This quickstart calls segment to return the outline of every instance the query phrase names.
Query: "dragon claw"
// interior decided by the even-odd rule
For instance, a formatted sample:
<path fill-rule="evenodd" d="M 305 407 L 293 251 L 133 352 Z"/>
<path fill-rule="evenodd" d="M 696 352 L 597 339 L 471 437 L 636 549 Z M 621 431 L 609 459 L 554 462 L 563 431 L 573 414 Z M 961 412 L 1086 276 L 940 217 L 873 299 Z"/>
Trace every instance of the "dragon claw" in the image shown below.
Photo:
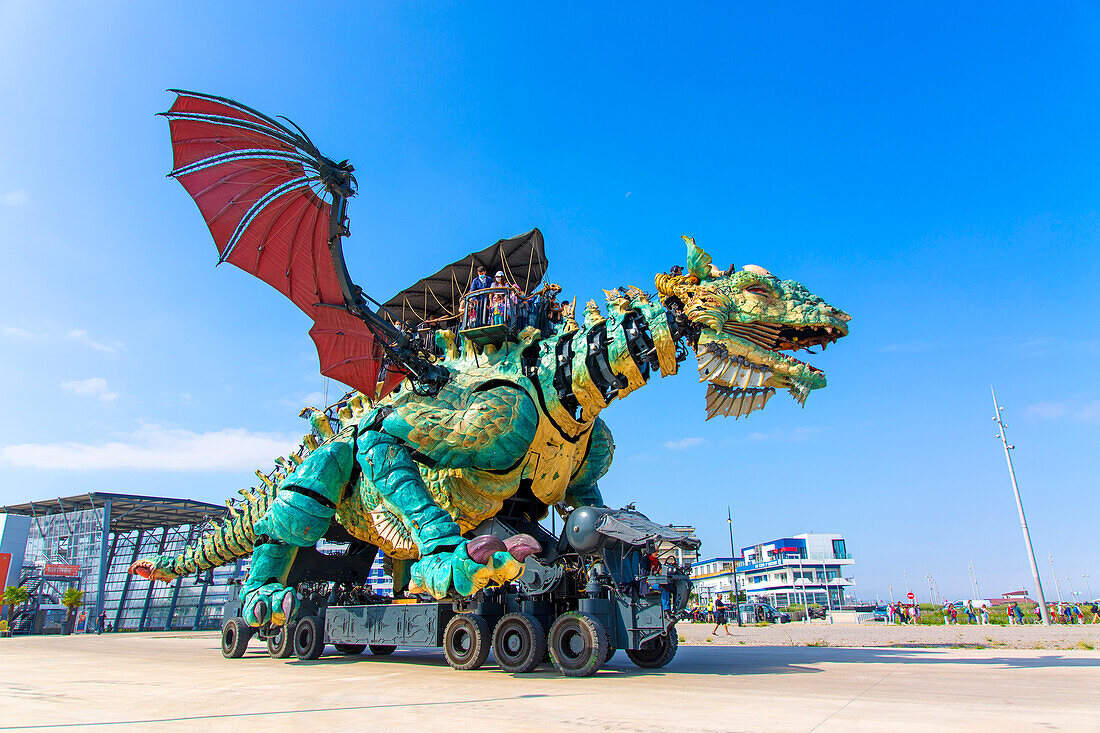
<path fill-rule="evenodd" d="M 479 564 L 486 564 L 493 554 L 507 549 L 506 543 L 493 535 L 482 535 L 469 540 L 466 545 L 466 552 L 470 559 Z"/>
<path fill-rule="evenodd" d="M 413 565 L 408 588 L 411 593 L 427 593 L 439 600 L 451 595 L 469 596 L 491 584 L 501 585 L 519 577 L 523 572 L 522 560 L 541 549 L 537 541 L 528 535 L 517 535 L 504 542 L 495 536 L 480 536 L 461 543 L 452 551 L 439 553 L 422 558 Z"/>
<path fill-rule="evenodd" d="M 270 623 L 276 626 L 284 625 L 293 618 L 297 606 L 297 602 L 294 590 L 277 583 L 270 583 L 245 593 L 242 611 L 242 616 L 250 626 L 257 627 Z"/>
<path fill-rule="evenodd" d="M 517 561 L 522 562 L 528 557 L 541 551 L 541 545 L 531 536 L 527 534 L 519 534 L 511 537 L 504 542 L 506 549 Z"/>

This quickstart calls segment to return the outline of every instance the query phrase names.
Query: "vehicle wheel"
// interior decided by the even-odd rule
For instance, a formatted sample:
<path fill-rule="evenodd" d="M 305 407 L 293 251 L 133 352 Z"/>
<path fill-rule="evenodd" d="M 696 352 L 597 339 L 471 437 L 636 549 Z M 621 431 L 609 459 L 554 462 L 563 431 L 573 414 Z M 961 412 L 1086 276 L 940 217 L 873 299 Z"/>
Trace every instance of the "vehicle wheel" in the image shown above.
<path fill-rule="evenodd" d="M 306 616 L 299 620 L 294 629 L 293 637 L 294 645 L 294 652 L 299 660 L 316 660 L 322 655 L 325 645 L 323 623 L 318 616 Z"/>
<path fill-rule="evenodd" d="M 556 619 L 549 632 L 549 647 L 554 666 L 564 675 L 574 677 L 590 676 L 596 673 L 605 661 L 610 645 L 609 635 L 603 624 L 592 615 L 581 612 L 570 612 L 563 614 Z"/>
<path fill-rule="evenodd" d="M 278 630 L 268 636 L 266 640 L 267 649 L 269 654 L 272 658 L 285 659 L 293 656 L 294 652 L 293 640 L 294 628 L 293 624 L 276 627 Z"/>
<path fill-rule="evenodd" d="M 362 644 L 334 644 L 334 648 L 339 652 L 346 655 L 356 655 L 361 654 L 366 650 L 366 645 Z"/>
<path fill-rule="evenodd" d="M 488 624 L 481 616 L 466 613 L 457 615 L 450 620 L 445 628 L 443 641 L 445 657 L 449 665 L 456 670 L 471 670 L 481 668 L 489 655 L 491 639 Z"/>
<path fill-rule="evenodd" d="M 511 673 L 527 673 L 537 668 L 546 654 L 547 640 L 546 632 L 541 623 L 531 615 L 523 613 L 509 613 L 498 621 L 492 635 L 492 651 L 499 666 L 505 671 Z"/>
<path fill-rule="evenodd" d="M 396 650 L 396 646 L 389 645 L 371 644 L 369 647 L 372 654 L 378 656 L 386 656 L 391 654 Z"/>
<path fill-rule="evenodd" d="M 617 648 L 613 645 L 609 643 L 607 651 L 604 660 L 603 664 L 605 664 L 612 659 L 612 657 L 617 653 Z"/>
<path fill-rule="evenodd" d="M 652 669 L 665 667 L 674 657 L 678 649 L 678 638 L 674 629 L 673 631 L 656 638 L 645 643 L 641 649 L 635 650 L 626 650 L 627 655 L 633 663 L 639 667 Z"/>
<path fill-rule="evenodd" d="M 246 650 L 248 642 L 255 632 L 242 618 L 237 617 L 225 621 L 222 626 L 221 647 L 223 656 L 227 658 L 239 658 L 243 656 Z"/>

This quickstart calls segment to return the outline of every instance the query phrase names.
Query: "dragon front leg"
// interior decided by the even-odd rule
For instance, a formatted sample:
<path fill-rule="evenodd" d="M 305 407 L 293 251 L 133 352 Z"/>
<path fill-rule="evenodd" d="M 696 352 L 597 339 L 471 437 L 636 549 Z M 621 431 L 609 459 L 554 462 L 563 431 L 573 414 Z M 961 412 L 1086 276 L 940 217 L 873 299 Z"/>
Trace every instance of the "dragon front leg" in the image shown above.
<path fill-rule="evenodd" d="M 295 592 L 284 585 L 299 547 L 313 546 L 325 533 L 335 512 L 337 503 L 350 479 L 354 463 L 354 450 L 348 442 L 333 442 L 317 449 L 280 484 L 273 505 L 255 525 L 257 539 L 249 575 L 242 587 L 242 614 L 246 622 L 257 627 L 269 623 L 281 625 L 292 619 L 297 606 Z"/>
<path fill-rule="evenodd" d="M 360 435 L 358 442 L 358 460 L 361 468 L 383 499 L 408 529 L 422 557 L 411 566 L 409 590 L 415 593 L 426 592 L 439 600 L 453 594 L 468 596 L 492 583 L 502 584 L 518 577 L 522 572 L 522 560 L 539 549 L 537 543 L 527 535 L 518 535 L 503 541 L 495 537 L 478 537 L 468 541 L 461 536 L 460 529 L 448 513 L 435 503 L 424 484 L 409 447 L 397 438 L 381 431 L 367 431 Z"/>

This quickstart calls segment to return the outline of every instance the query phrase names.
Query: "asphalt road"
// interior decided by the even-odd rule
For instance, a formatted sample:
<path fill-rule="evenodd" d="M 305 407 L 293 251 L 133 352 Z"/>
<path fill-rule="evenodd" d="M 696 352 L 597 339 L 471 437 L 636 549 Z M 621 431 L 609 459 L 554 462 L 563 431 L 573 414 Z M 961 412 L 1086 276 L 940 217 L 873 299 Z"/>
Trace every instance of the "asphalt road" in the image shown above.
<path fill-rule="evenodd" d="M 801 646 L 683 647 L 671 666 L 659 671 L 637 670 L 621 652 L 595 678 L 563 679 L 550 666 L 529 675 L 508 675 L 489 665 L 476 672 L 455 672 L 437 652 L 401 650 L 389 658 L 327 656 L 315 662 L 270 660 L 255 641 L 243 660 L 222 659 L 216 634 L 147 634 L 0 639 L 0 724 L 14 730 L 120 729 L 127 727 L 160 730 L 546 731 L 567 730 L 663 731 L 793 731 L 1096 730 L 1100 724 L 1100 653 L 1081 650 L 850 648 Z"/>

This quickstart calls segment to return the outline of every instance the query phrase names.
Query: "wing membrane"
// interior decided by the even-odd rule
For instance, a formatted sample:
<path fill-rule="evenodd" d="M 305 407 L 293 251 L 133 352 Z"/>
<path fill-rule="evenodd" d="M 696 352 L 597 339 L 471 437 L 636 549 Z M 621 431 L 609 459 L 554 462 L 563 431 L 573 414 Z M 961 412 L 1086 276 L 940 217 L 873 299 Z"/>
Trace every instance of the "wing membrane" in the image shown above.
<path fill-rule="evenodd" d="M 210 230 L 222 262 L 228 262 L 272 285 L 314 320 L 310 335 L 317 347 L 321 372 L 375 398 L 385 396 L 405 374 L 390 368 L 383 383 L 378 380 L 385 353 L 372 330 L 347 311 L 328 243 L 331 203 L 320 173 L 325 164 L 308 139 L 254 110 L 227 99 L 173 89 L 179 95 L 167 113 L 172 140 L 174 168 L 170 175 L 180 182 L 196 202 Z"/>

